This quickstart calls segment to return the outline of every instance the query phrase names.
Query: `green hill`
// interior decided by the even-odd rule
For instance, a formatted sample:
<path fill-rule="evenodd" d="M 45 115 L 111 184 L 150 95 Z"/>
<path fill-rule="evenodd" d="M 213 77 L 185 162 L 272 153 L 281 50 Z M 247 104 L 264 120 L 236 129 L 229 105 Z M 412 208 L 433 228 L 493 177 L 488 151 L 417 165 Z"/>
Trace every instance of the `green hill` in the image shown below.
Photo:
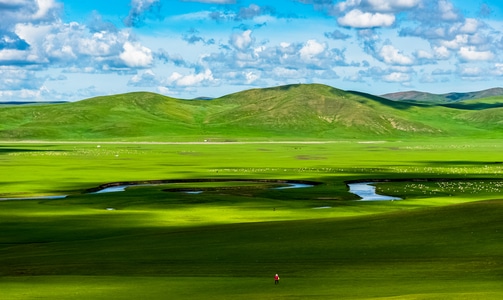
<path fill-rule="evenodd" d="M 457 106 L 425 105 L 394 101 L 363 93 L 341 90 L 328 86 L 316 84 L 302 84 L 260 89 L 252 89 L 211 100 L 182 100 L 151 93 L 139 92 L 93 98 L 76 102 L 58 104 L 10 106 L 0 106 L 0 140 L 99 140 L 150 141 L 174 141 L 211 139 L 216 140 L 252 139 L 316 139 L 420 137 L 462 135 L 494 135 L 502 132 L 502 111 L 497 100 L 478 100 L 470 102 L 458 102 Z"/>
<path fill-rule="evenodd" d="M 401 101 L 414 101 L 426 103 L 434 103 L 438 104 L 447 103 L 453 103 L 461 101 L 470 100 L 480 99 L 490 97 L 499 96 L 503 96 L 503 88 L 493 88 L 479 91 L 462 93 L 456 92 L 447 93 L 443 94 L 434 94 L 425 92 L 415 91 L 411 91 L 391 93 L 382 95 L 381 97 L 392 100 Z"/>

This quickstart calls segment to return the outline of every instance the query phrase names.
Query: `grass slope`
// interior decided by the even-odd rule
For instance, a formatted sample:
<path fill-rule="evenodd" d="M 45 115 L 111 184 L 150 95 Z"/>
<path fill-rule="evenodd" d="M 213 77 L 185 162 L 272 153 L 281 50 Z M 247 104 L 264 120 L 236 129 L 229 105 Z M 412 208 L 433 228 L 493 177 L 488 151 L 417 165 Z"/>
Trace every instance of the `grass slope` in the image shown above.
<path fill-rule="evenodd" d="M 306 85 L 302 84 L 244 91 L 212 100 L 181 100 L 150 93 L 134 93 L 94 98 L 73 103 L 0 107 L 0 138 L 6 140 L 132 140 L 155 141 L 212 139 L 217 140 L 232 140 L 238 138 L 303 139 L 390 138 L 462 135 L 487 135 L 492 137 L 501 133 L 501 124 L 493 122 L 501 116 L 501 111 L 494 111 L 487 118 L 464 115 L 469 110 L 475 109 L 478 116 L 495 107 L 470 104 L 455 107 L 437 106 L 425 106 L 407 103 L 401 103 L 362 93 L 343 91 L 327 86 L 315 84 Z"/>
<path fill-rule="evenodd" d="M 326 86 L 313 84 L 311 85 L 292 85 L 273 88 L 250 90 L 226 96 L 212 101 L 218 102 L 233 103 L 232 108 L 217 115 L 210 121 L 216 124 L 223 124 L 237 128 L 253 128 L 264 131 L 273 129 L 277 135 L 295 133 L 295 135 L 327 138 L 328 137 L 348 137 L 376 135 L 396 135 L 401 133 L 414 132 L 432 133 L 436 130 L 418 121 L 408 119 L 395 107 L 395 103 L 384 99 L 340 90 Z"/>
<path fill-rule="evenodd" d="M 490 97 L 503 95 L 503 88 L 494 88 L 490 89 L 474 92 L 458 93 L 455 92 L 443 94 L 435 94 L 424 92 L 415 91 L 411 91 L 392 93 L 382 95 L 382 97 L 392 100 L 408 101 L 412 101 L 437 104 L 448 103 L 454 103 L 459 101 L 463 101 Z"/>
<path fill-rule="evenodd" d="M 126 94 L 93 98 L 73 103 L 68 103 L 55 105 L 11 107 L 0 109 L 3 118 L 2 129 L 2 137 L 14 139 L 68 139 L 72 140 L 87 139 L 126 139 L 132 137 L 143 137 L 147 139 L 152 136 L 161 136 L 182 131 L 186 136 L 194 132 L 200 133 L 194 121 L 194 107 L 184 101 L 149 93 L 131 93 Z"/>

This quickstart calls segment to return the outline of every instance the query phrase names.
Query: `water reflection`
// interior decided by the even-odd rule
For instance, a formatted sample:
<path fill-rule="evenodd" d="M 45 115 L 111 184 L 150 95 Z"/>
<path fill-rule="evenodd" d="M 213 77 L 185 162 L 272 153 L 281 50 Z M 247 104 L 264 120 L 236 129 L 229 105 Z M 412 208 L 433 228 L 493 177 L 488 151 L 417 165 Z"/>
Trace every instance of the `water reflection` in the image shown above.
<path fill-rule="evenodd" d="M 372 184 L 376 184 L 373 182 L 363 182 L 361 183 L 352 183 L 348 184 L 349 188 L 349 192 L 357 195 L 362 198 L 358 201 L 377 201 L 398 200 L 402 200 L 401 198 L 383 195 L 376 194 L 376 187 Z"/>

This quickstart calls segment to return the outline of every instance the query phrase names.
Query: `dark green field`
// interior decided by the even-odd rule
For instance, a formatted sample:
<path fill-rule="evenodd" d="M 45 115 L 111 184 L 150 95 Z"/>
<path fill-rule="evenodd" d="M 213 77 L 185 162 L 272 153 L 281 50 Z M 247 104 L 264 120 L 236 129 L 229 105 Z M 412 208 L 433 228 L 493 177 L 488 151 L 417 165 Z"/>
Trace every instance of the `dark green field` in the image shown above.
<path fill-rule="evenodd" d="M 503 148 L 499 100 L 494 98 L 459 102 L 456 107 L 426 106 L 389 102 L 377 97 L 316 86 L 303 85 L 245 92 L 205 102 L 170 99 L 150 94 L 134 94 L 91 99 L 75 103 L 0 107 L 0 137 L 0 217 L 0 299 L 503 299 L 503 225 Z M 348 191 L 347 182 L 375 180 L 378 193 L 403 198 L 395 201 L 363 201 Z M 140 183 L 121 192 L 94 194 L 88 192 L 106 183 L 120 184 L 128 182 Z M 316 186 L 296 189 L 274 189 L 289 181 L 316 182 Z M 27 197 L 63 196 L 67 198 L 20 200 Z M 280 285 L 274 285 L 273 275 L 280 274 Z"/>

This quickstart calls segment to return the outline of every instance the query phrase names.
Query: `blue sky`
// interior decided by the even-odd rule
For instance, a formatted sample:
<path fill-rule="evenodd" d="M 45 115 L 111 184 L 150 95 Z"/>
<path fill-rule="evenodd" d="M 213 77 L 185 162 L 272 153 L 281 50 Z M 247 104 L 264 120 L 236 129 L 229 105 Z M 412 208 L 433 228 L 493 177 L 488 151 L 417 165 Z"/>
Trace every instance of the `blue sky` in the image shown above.
<path fill-rule="evenodd" d="M 431 0 L 268 0 L 85 0 L 0 0 L 0 101 L 36 101 L 59 100 L 75 101 L 95 96 L 138 91 L 149 91 L 180 98 L 216 97 L 246 89 L 296 83 L 322 83 L 346 90 L 356 90 L 377 95 L 395 91 L 417 90 L 438 93 L 473 91 L 503 86 L 503 4 L 499 1 Z"/>

